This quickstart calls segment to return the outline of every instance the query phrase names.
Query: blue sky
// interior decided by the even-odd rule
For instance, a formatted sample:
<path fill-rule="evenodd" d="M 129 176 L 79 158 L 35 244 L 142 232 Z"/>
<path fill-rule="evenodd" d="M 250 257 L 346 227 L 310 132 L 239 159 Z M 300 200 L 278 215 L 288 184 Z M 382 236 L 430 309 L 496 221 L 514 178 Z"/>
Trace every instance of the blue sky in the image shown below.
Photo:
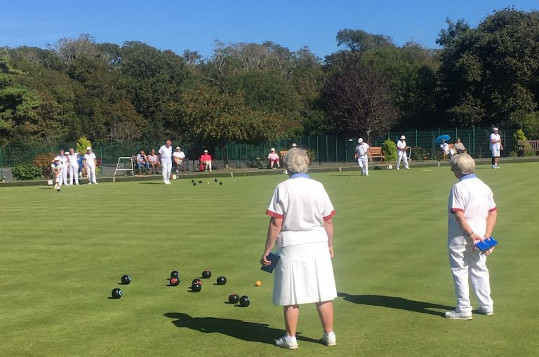
<path fill-rule="evenodd" d="M 34 46 L 44 48 L 49 44 L 55 45 L 60 38 L 75 38 L 84 33 L 92 35 L 97 43 L 110 42 L 121 45 L 125 41 L 140 41 L 160 49 L 169 49 L 181 55 L 185 49 L 197 51 L 206 58 L 212 55 L 216 40 L 226 43 L 272 41 L 293 51 L 306 46 L 321 58 L 338 50 L 335 38 L 338 31 L 346 28 L 363 30 L 370 33 L 388 35 L 399 46 L 409 41 L 414 41 L 428 48 L 437 48 L 435 41 L 440 30 L 446 27 L 446 17 L 454 21 L 461 18 L 474 27 L 495 10 L 500 10 L 510 6 L 523 11 L 539 10 L 539 1 L 535 0 L 329 0 L 190 0 L 145 0 L 48 0 L 0 0 L 0 47 Z"/>

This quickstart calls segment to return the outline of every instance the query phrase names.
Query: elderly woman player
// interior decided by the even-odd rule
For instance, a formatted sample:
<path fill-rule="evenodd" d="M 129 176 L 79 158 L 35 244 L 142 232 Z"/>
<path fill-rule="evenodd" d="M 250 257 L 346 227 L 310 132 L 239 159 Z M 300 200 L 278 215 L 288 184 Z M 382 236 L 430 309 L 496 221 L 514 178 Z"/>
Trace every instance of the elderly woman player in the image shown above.
<path fill-rule="evenodd" d="M 472 308 L 470 297 L 469 280 L 471 280 L 473 289 L 478 301 L 477 313 L 485 315 L 494 315 L 489 278 L 489 271 L 486 265 L 487 256 L 492 252 L 493 248 L 483 251 L 478 250 L 475 244 L 490 238 L 497 219 L 497 207 L 494 201 L 491 189 L 474 174 L 475 162 L 472 157 L 465 153 L 454 155 L 450 162 L 451 170 L 459 181 L 452 186 L 448 204 L 448 245 L 450 266 L 452 273 L 457 301 L 456 309 L 445 313 L 445 318 L 457 320 L 467 320 L 472 319 Z"/>
<path fill-rule="evenodd" d="M 284 164 L 290 178 L 277 185 L 266 213 L 270 216 L 270 220 L 264 252 L 260 263 L 266 266 L 272 263 L 267 259 L 275 244 L 280 258 L 275 268 L 273 295 L 273 304 L 283 306 L 286 334 L 275 341 L 277 346 L 288 349 L 297 349 L 296 331 L 300 304 L 315 303 L 318 311 L 324 333 L 322 343 L 328 346 L 336 346 L 336 339 L 333 330 L 333 300 L 337 295 L 331 258 L 333 257 L 333 231 L 332 218 L 335 212 L 329 197 L 322 184 L 310 178 L 307 174 L 309 160 L 305 150 L 292 147 L 284 157 Z"/>

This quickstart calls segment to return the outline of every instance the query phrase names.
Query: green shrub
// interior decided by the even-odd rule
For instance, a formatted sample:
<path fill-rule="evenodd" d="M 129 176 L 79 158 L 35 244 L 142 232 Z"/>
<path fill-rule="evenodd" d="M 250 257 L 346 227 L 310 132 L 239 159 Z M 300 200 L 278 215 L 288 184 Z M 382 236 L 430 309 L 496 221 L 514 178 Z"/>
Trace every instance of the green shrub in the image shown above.
<path fill-rule="evenodd" d="M 316 160 L 316 152 L 313 150 L 307 150 L 307 155 L 309 159 L 309 165 L 312 165 Z"/>
<path fill-rule="evenodd" d="M 535 152 L 532 150 L 530 144 L 526 141 L 528 140 L 525 135 L 523 131 L 524 130 L 519 129 L 518 130 L 517 129 L 513 135 L 513 136 L 515 143 L 515 149 L 517 152 L 519 157 L 520 156 L 534 156 Z M 519 146 L 519 142 L 523 143 L 523 145 Z"/>
<path fill-rule="evenodd" d="M 529 113 L 520 124 L 521 127 L 526 134 L 528 138 L 528 139 L 535 140 L 539 139 L 539 111 L 534 111 L 536 112 Z"/>
<path fill-rule="evenodd" d="M 397 149 L 396 144 L 393 140 L 388 139 L 383 142 L 382 147 L 382 151 L 384 155 L 385 161 L 396 161 L 397 157 Z"/>
<path fill-rule="evenodd" d="M 46 152 L 48 153 L 41 153 L 34 157 L 33 164 L 41 170 L 41 175 L 44 177 L 48 178 L 52 177 L 52 171 L 51 164 L 53 161 L 56 155 L 55 154 L 51 152 Z"/>
<path fill-rule="evenodd" d="M 76 147 L 77 152 L 78 150 L 79 155 L 83 155 L 86 153 L 86 149 L 87 147 L 91 147 L 91 142 L 85 137 L 87 136 L 82 136 L 77 140 Z"/>
<path fill-rule="evenodd" d="M 26 163 L 22 163 L 17 165 L 12 168 L 12 174 L 16 179 L 21 180 L 32 180 L 41 178 L 41 169 L 37 167 L 32 164 Z"/>
<path fill-rule="evenodd" d="M 412 148 L 411 153 L 412 160 L 420 161 L 425 160 L 429 160 L 431 159 L 431 155 L 430 151 L 425 149 L 422 147 L 416 147 Z"/>

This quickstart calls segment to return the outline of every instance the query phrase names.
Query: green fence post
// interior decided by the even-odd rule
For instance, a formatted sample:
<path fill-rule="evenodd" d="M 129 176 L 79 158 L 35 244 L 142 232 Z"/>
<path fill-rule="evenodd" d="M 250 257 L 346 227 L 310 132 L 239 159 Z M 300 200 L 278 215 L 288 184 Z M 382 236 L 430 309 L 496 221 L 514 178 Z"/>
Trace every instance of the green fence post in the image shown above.
<path fill-rule="evenodd" d="M 319 165 L 321 165 L 321 157 L 319 147 L 319 137 L 317 134 L 316 139 L 316 149 L 318 157 Z"/>
<path fill-rule="evenodd" d="M 100 176 L 103 176 L 103 148 L 101 144 L 99 145 L 100 159 L 100 165 L 99 170 Z"/>
<path fill-rule="evenodd" d="M 235 152 L 236 164 L 236 168 L 239 168 L 238 155 L 238 145 L 235 141 Z"/>
<path fill-rule="evenodd" d="M 3 171 L 3 153 L 1 147 L 0 150 L 0 180 L 2 180 L 2 182 L 5 182 L 5 179 Z"/>
<path fill-rule="evenodd" d="M 472 145 L 473 149 L 473 153 L 475 156 L 476 148 L 476 141 L 475 128 L 476 127 L 472 126 L 472 136 L 473 143 Z"/>

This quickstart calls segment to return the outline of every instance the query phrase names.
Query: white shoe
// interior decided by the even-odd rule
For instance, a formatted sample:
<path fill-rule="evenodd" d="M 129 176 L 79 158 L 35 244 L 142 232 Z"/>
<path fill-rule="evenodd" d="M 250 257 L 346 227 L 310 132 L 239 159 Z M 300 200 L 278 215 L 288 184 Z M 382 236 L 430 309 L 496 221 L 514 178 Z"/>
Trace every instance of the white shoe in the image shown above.
<path fill-rule="evenodd" d="M 488 316 L 490 316 L 494 315 L 494 312 L 492 310 L 488 310 L 482 307 L 480 307 L 477 309 L 477 313 L 480 314 Z"/>
<path fill-rule="evenodd" d="M 459 320 L 470 320 L 473 318 L 471 312 L 470 313 L 466 313 L 453 311 L 447 311 L 449 312 L 445 312 L 445 318 Z"/>
<path fill-rule="evenodd" d="M 168 185 L 171 183 L 168 181 L 163 182 L 167 185 Z"/>
<path fill-rule="evenodd" d="M 330 332 L 328 333 L 324 333 L 323 337 L 322 338 L 322 343 L 326 345 L 327 346 L 335 346 L 336 344 L 336 337 L 334 332 Z"/>
<path fill-rule="evenodd" d="M 286 336 L 286 335 L 276 340 L 275 341 L 276 346 L 283 348 L 292 350 L 293 349 L 297 349 L 298 347 L 296 337 L 290 336 Z"/>

